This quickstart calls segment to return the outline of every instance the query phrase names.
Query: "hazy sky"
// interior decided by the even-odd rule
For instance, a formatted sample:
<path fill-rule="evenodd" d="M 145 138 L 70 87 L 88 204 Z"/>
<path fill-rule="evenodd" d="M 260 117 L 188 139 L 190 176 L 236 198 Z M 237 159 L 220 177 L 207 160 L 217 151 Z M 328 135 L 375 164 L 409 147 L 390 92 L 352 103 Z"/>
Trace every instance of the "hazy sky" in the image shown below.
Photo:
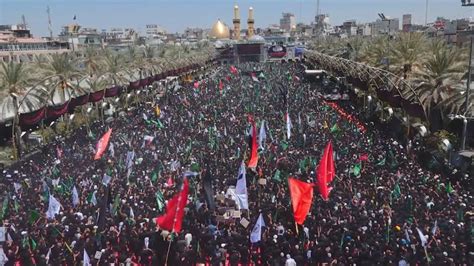
<path fill-rule="evenodd" d="M 310 23 L 314 18 L 316 11 L 316 0 L 242 0 L 238 1 L 226 0 L 76 0 L 0 0 L 0 24 L 12 24 L 21 22 L 21 14 L 25 15 L 27 22 L 36 36 L 48 36 L 48 29 L 46 7 L 50 5 L 54 35 L 58 34 L 62 25 L 72 22 L 73 17 L 77 14 L 77 22 L 84 27 L 94 27 L 99 29 L 108 29 L 112 27 L 132 27 L 143 32 L 146 24 L 159 24 L 170 32 L 182 31 L 189 26 L 210 28 L 214 21 L 219 18 L 230 26 L 232 22 L 233 6 L 236 2 L 241 7 L 241 18 L 244 22 L 241 28 L 246 28 L 246 21 L 249 7 L 254 6 L 255 27 L 266 27 L 271 24 L 278 24 L 282 12 L 291 12 L 295 14 L 298 22 Z M 387 16 L 402 18 L 402 14 L 409 13 L 413 14 L 413 22 L 423 24 L 425 15 L 425 0 L 321 0 L 320 8 L 322 12 L 330 15 L 331 24 L 337 25 L 348 19 L 355 19 L 359 22 L 367 22 L 374 21 L 377 17 L 377 13 L 382 12 Z M 461 6 L 460 0 L 429 0 L 429 9 L 428 20 L 434 20 L 438 15 L 450 18 L 471 17 L 473 13 L 473 8 Z"/>

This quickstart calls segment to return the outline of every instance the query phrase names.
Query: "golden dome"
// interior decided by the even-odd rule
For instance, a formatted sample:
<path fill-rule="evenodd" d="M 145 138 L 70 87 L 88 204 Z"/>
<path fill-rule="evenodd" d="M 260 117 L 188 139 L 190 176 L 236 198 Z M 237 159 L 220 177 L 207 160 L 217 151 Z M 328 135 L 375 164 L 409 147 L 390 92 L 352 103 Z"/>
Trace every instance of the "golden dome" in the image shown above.
<path fill-rule="evenodd" d="M 212 38 L 221 39 L 229 39 L 230 37 L 230 31 L 228 27 L 224 23 L 219 20 L 212 26 L 209 36 Z"/>

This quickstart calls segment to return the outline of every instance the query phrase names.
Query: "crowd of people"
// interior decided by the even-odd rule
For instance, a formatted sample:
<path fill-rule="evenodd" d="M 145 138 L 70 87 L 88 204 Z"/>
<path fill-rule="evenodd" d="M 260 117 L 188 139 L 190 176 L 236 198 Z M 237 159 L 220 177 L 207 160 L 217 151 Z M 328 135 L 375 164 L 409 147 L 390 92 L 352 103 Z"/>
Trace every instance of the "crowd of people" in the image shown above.
<path fill-rule="evenodd" d="M 317 86 L 307 81 L 304 75 L 304 65 L 297 63 L 248 63 L 237 68 L 219 67 L 192 84 L 169 84 L 165 95 L 156 96 L 152 102 L 141 101 L 122 111 L 111 120 L 94 122 L 89 133 L 86 127 L 77 130 L 71 137 L 63 138 L 45 146 L 42 151 L 6 169 L 0 176 L 1 210 L 0 265 L 81 265 L 86 258 L 94 265 L 195 265 L 199 263 L 211 265 L 392 265 L 421 265 L 431 263 L 437 265 L 472 265 L 471 223 L 466 222 L 466 215 L 473 212 L 473 189 L 421 168 L 410 150 L 392 139 L 388 139 L 372 125 L 357 121 L 359 110 L 349 103 L 334 103 L 355 119 L 350 121 L 323 100 Z M 336 173 L 328 201 L 321 200 L 316 190 L 310 211 L 303 226 L 295 226 L 287 181 L 291 177 L 307 182 L 316 182 L 316 168 L 328 141 L 333 142 Z M 247 176 L 249 210 L 242 210 L 240 218 L 225 217 L 219 211 L 223 208 L 235 207 L 225 199 L 229 188 L 235 187 L 240 165 L 250 157 L 250 115 L 259 127 L 265 122 L 266 139 L 260 143 L 257 169 L 248 169 Z M 190 191 L 181 232 L 161 230 L 154 220 L 166 211 L 167 200 L 180 191 L 184 174 L 189 179 Z M 99 161 L 93 159 L 99 139 L 109 128 L 113 129 L 107 150 Z M 260 243 L 250 244 L 249 234 L 261 212 L 265 222 Z M 57 200 L 61 206 L 58 215 L 47 215 L 51 200 Z"/>

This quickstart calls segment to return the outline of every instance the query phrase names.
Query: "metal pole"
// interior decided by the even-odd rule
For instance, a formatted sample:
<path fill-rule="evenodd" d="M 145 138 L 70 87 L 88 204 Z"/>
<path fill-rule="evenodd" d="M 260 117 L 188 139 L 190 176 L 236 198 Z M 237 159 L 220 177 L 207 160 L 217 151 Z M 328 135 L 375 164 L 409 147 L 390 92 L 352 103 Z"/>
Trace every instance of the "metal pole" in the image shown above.
<path fill-rule="evenodd" d="M 463 122 L 463 130 L 462 135 L 461 150 L 465 150 L 466 140 L 467 131 L 467 127 L 468 121 L 466 117 L 464 117 Z"/>
<path fill-rule="evenodd" d="M 471 34 L 470 41 L 470 46 L 469 65 L 468 74 L 466 90 L 465 110 L 465 115 L 470 115 L 468 114 L 469 106 L 470 86 L 471 81 L 472 69 L 473 42 L 473 37 Z"/>
<path fill-rule="evenodd" d="M 428 12 L 429 0 L 426 0 L 425 13 L 425 27 L 427 24 L 428 16 Z"/>

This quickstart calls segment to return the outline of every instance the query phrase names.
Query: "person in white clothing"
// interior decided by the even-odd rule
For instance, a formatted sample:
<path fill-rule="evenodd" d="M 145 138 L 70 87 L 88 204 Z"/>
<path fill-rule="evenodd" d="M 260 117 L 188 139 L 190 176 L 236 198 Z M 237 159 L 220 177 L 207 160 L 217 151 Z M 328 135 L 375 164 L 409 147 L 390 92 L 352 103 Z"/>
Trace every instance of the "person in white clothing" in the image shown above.
<path fill-rule="evenodd" d="M 289 254 L 286 255 L 287 259 L 285 265 L 286 266 L 295 266 L 297 265 L 295 260 L 292 258 L 291 257 Z"/>

